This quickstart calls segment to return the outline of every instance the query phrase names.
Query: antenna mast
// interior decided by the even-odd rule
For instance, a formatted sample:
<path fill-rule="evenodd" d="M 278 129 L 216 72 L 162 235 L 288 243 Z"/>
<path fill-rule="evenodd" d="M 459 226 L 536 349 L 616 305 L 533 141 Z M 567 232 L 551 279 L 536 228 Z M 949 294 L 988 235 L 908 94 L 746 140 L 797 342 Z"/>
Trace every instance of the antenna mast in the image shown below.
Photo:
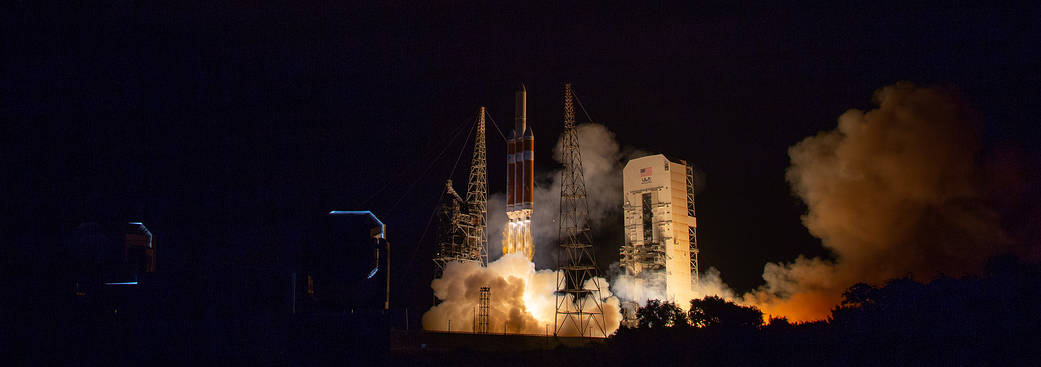
<path fill-rule="evenodd" d="M 486 111 L 485 107 L 481 105 L 479 114 L 476 134 L 466 199 L 471 208 L 470 215 L 473 224 L 468 235 L 473 242 L 470 247 L 470 252 L 476 252 L 482 264 L 486 266 L 488 262 L 487 243 L 488 243 L 487 228 L 487 162 L 486 158 L 485 119 Z"/>

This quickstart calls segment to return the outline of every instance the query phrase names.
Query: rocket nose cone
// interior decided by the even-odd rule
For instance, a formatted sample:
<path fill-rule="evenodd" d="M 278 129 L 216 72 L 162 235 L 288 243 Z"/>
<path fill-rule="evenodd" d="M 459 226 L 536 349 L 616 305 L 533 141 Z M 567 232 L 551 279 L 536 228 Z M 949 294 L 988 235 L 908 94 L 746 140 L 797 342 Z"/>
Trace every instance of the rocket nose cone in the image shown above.
<path fill-rule="evenodd" d="M 526 88 L 524 83 L 521 83 L 520 86 L 520 91 L 522 92 L 526 92 Z"/>

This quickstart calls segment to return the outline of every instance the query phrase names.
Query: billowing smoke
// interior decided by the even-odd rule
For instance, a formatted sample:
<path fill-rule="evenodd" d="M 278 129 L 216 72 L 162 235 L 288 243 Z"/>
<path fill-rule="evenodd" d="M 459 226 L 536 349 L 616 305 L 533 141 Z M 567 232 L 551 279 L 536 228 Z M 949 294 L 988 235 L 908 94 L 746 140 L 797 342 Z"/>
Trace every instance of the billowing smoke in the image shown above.
<path fill-rule="evenodd" d="M 622 299 L 637 302 L 641 307 L 646 305 L 647 300 L 663 300 L 672 302 L 685 310 L 689 310 L 690 300 L 703 298 L 709 296 L 715 296 L 730 300 L 735 300 L 735 292 L 723 282 L 719 271 L 714 267 L 701 274 L 700 278 L 696 282 L 693 274 L 691 279 L 693 286 L 689 293 L 683 293 L 677 294 L 675 299 L 669 299 L 666 292 L 664 281 L 664 274 L 657 274 L 650 272 L 643 272 L 639 278 L 623 274 L 616 276 L 611 283 L 611 291 Z"/>
<path fill-rule="evenodd" d="M 878 283 L 908 275 L 925 282 L 939 274 L 955 276 L 980 272 L 987 258 L 1008 249 L 1011 242 L 1002 232 L 998 215 L 986 205 L 980 175 L 982 168 L 979 164 L 981 120 L 956 93 L 946 89 L 919 87 L 906 82 L 879 89 L 874 97 L 878 107 L 869 111 L 851 109 L 839 117 L 837 129 L 807 138 L 789 149 L 791 164 L 785 175 L 794 193 L 806 203 L 808 211 L 801 219 L 809 231 L 834 253 L 834 260 L 801 257 L 790 263 L 766 265 L 763 276 L 766 284 L 756 291 L 745 295 L 744 302 L 758 305 L 766 314 L 783 315 L 794 320 L 824 319 L 840 300 L 843 291 L 856 282 Z"/>
<path fill-rule="evenodd" d="M 478 321 L 480 288 L 486 286 L 490 288 L 488 322 L 491 333 L 553 334 L 555 307 L 556 272 L 552 270 L 536 271 L 533 264 L 522 253 L 512 253 L 492 262 L 485 268 L 476 263 L 451 263 L 446 267 L 443 277 L 432 282 L 435 296 L 443 302 L 423 314 L 423 326 L 424 330 L 457 331 L 469 332 L 474 331 Z M 611 296 L 606 279 L 598 278 L 602 291 L 602 296 L 608 298 L 602 305 L 607 335 L 618 329 L 621 319 L 617 298 Z M 581 336 L 578 330 L 568 325 L 557 334 L 564 336 Z M 583 311 L 592 311 L 593 302 L 586 302 Z M 563 301 L 570 306 L 573 302 L 569 299 Z M 599 334 L 599 330 L 592 330 L 593 334 Z M 590 335 L 590 330 L 586 330 L 585 335 Z M 587 281 L 586 287 L 592 287 Z"/>

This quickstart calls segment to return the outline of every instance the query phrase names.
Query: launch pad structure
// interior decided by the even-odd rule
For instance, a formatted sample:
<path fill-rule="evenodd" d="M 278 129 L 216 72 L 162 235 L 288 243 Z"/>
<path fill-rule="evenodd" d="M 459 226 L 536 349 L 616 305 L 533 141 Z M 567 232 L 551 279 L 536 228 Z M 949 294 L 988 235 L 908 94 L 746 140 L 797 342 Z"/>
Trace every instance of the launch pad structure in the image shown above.
<path fill-rule="evenodd" d="M 464 200 L 454 189 L 450 179 L 446 182 L 441 204 L 437 211 L 439 236 L 433 260 L 435 264 L 435 278 L 441 278 L 448 263 L 455 261 L 464 262 L 476 262 L 484 266 L 488 263 L 487 246 L 488 242 L 487 227 L 487 169 L 485 127 L 486 108 L 482 106 L 479 110 L 476 125 L 475 140 L 466 197 Z"/>
<path fill-rule="evenodd" d="M 490 287 L 485 286 L 480 288 L 479 303 L 479 312 L 477 322 L 476 333 L 485 334 L 489 333 L 489 321 L 490 299 Z"/>
<path fill-rule="evenodd" d="M 464 262 L 480 262 L 483 266 L 488 264 L 487 200 L 488 190 L 487 186 L 486 107 L 480 107 L 476 125 L 475 141 L 466 198 L 462 198 L 455 190 L 450 179 L 446 181 L 438 212 L 438 243 L 434 256 L 436 279 L 441 277 L 448 263 L 455 261 Z M 532 233 L 532 223 L 534 188 L 534 136 L 531 127 L 527 125 L 526 104 L 526 89 L 523 85 L 515 94 L 515 128 L 507 139 L 507 199 L 506 212 L 508 220 L 503 229 L 502 251 L 504 255 L 517 252 L 522 253 L 531 261 L 534 255 L 534 243 Z"/>
<path fill-rule="evenodd" d="M 561 181 L 557 263 L 553 336 L 576 334 L 582 337 L 607 337 L 607 328 L 604 314 L 601 281 L 589 224 L 589 210 L 578 133 L 575 122 L 574 97 L 571 85 L 566 83 L 564 97 L 564 130 L 561 137 L 562 147 L 561 161 L 563 165 Z M 439 221 L 439 238 L 434 257 L 436 278 L 441 278 L 450 262 L 475 262 L 487 267 L 487 168 L 485 138 L 485 108 L 481 107 L 478 117 L 476 137 L 467 193 L 465 201 L 454 189 L 451 180 L 447 180 L 438 213 Z M 503 231 L 503 254 L 522 253 L 531 261 L 534 254 L 531 222 L 534 196 L 534 136 L 526 121 L 526 91 L 523 85 L 516 94 L 515 127 L 507 142 L 507 216 L 509 220 Z M 474 332 L 488 333 L 487 317 L 490 289 L 486 286 L 481 289 L 480 299 L 481 317 L 474 316 Z"/>

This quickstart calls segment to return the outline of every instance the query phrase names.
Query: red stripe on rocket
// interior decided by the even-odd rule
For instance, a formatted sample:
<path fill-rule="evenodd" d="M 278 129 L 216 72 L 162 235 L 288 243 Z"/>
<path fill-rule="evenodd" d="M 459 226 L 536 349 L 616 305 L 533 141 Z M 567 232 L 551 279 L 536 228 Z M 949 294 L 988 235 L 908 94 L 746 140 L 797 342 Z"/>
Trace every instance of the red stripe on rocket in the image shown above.
<path fill-rule="evenodd" d="M 521 89 L 515 93 L 515 127 L 508 140 L 507 145 L 507 211 L 512 211 L 526 209 L 532 209 L 534 188 L 534 138 L 532 130 L 526 125 L 526 90 L 522 84 Z"/>
<path fill-rule="evenodd" d="M 515 170 L 516 165 L 514 160 L 515 156 L 515 145 L 512 131 L 507 141 L 507 175 L 506 179 L 507 185 L 507 211 L 511 210 L 515 203 L 515 192 L 513 182 L 514 182 Z"/>

